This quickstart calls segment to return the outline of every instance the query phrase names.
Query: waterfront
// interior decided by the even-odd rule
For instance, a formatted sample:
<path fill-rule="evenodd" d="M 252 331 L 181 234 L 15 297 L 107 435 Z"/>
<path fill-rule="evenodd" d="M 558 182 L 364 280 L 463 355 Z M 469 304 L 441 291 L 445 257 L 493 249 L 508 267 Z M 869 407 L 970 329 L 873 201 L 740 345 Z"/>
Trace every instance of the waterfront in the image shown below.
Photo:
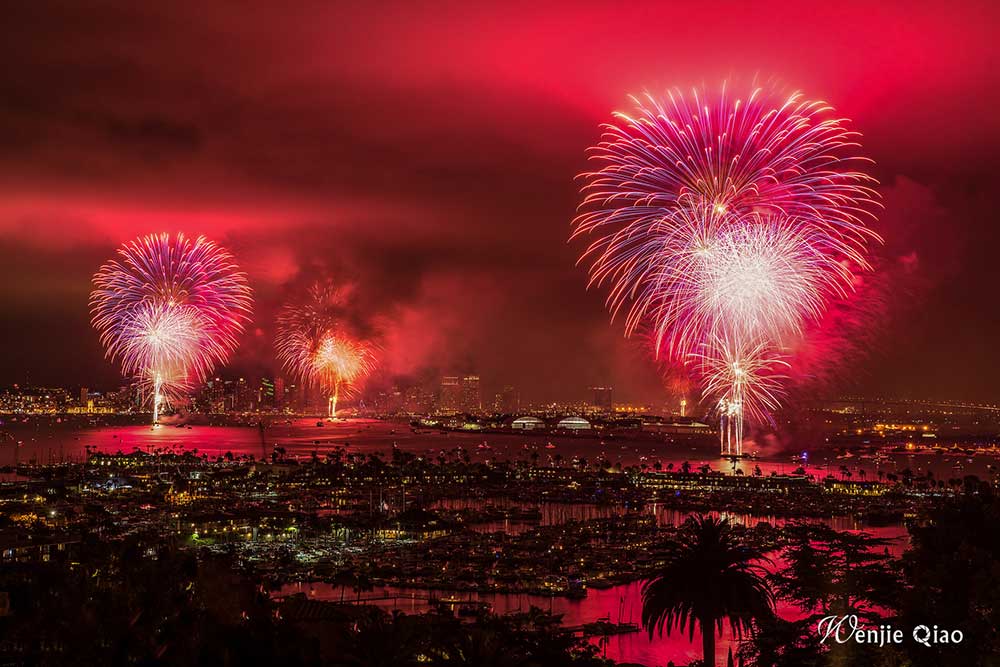
<path fill-rule="evenodd" d="M 351 601 L 374 605 L 387 611 L 399 610 L 411 614 L 425 613 L 437 608 L 440 600 L 471 602 L 501 614 L 525 612 L 534 607 L 560 615 L 564 626 L 578 626 L 604 619 L 614 623 L 636 623 L 640 622 L 642 603 L 642 582 L 634 581 L 605 588 L 590 588 L 584 598 L 547 595 L 462 592 L 393 586 L 377 586 L 356 595 L 351 589 L 321 581 L 289 583 L 273 593 L 277 599 L 300 594 L 310 599 L 336 602 Z M 682 664 L 700 658 L 700 633 L 696 631 L 691 640 L 685 633 L 675 632 L 668 636 L 650 638 L 644 630 L 588 638 L 613 661 L 649 665 Z M 835 517 L 823 522 L 836 530 L 860 531 L 892 541 L 888 549 L 897 558 L 909 544 L 906 529 L 900 525 L 874 527 L 865 525 L 850 517 Z M 582 521 L 600 516 L 613 516 L 624 511 L 622 507 L 564 506 L 542 506 L 543 521 Z M 692 514 L 652 506 L 651 511 L 662 525 L 680 526 Z M 727 626 L 717 642 L 716 653 L 718 663 L 724 664 L 729 650 L 737 651 L 739 643 Z M 764 522 L 785 523 L 780 519 L 717 512 L 735 523 L 751 526 Z M 794 617 L 801 614 L 792 605 L 778 604 L 777 611 L 781 616 Z M 525 525 L 490 525 L 491 529 L 521 532 Z"/>
<path fill-rule="evenodd" d="M 490 621 L 473 615 L 487 611 L 512 619 L 534 607 L 550 613 L 612 660 L 649 665 L 680 664 L 698 658 L 698 637 L 682 633 L 652 639 L 632 625 L 640 620 L 642 582 L 658 575 L 673 549 L 690 539 L 692 519 L 724 519 L 736 539 L 766 554 L 778 568 L 801 527 L 887 540 L 864 548 L 878 559 L 896 559 L 911 545 L 905 522 L 939 503 L 978 492 L 978 481 L 895 474 L 892 454 L 877 456 L 885 475 L 860 473 L 877 459 L 847 458 L 836 450 L 812 455 L 804 470 L 792 475 L 794 462 L 788 454 L 733 462 L 715 455 L 710 441 L 682 443 L 605 432 L 603 438 L 557 434 L 470 433 L 413 426 L 405 422 L 358 419 L 334 422 L 301 419 L 269 426 L 107 426 L 91 428 L 34 418 L 6 425 L 6 451 L 19 439 L 17 475 L 2 484 L 4 509 L 13 521 L 3 559 L 26 564 L 94 556 L 85 536 L 99 533 L 103 543 L 119 544 L 137 540 L 147 554 L 166 548 L 195 558 L 207 568 L 224 566 L 267 596 L 294 623 L 315 613 L 339 617 L 370 613 L 372 608 L 403 611 L 418 623 L 444 623 L 440 614 L 425 614 L 447 601 L 448 619 L 472 626 Z M 737 643 L 726 630 L 714 649 L 721 660 Z M 914 454 L 901 461 L 948 461 L 953 456 Z M 802 614 L 797 606 L 783 601 L 775 609 L 786 618 Z"/>
<path fill-rule="evenodd" d="M 586 598 L 579 600 L 518 594 L 477 594 L 465 596 L 461 599 L 487 603 L 496 613 L 527 612 L 532 606 L 561 615 L 565 626 L 579 626 L 605 617 L 614 622 L 638 622 L 641 611 L 640 582 L 634 582 L 605 589 L 589 591 Z M 668 637 L 650 639 L 644 631 L 591 638 L 609 658 L 618 662 L 629 662 L 650 665 L 665 665 L 669 659 L 681 665 L 700 656 L 700 641 L 697 633 L 693 643 L 683 633 L 675 633 Z M 399 610 L 414 614 L 427 612 L 434 607 L 427 599 L 432 593 L 426 590 L 391 587 L 379 587 L 364 594 L 361 599 L 387 610 Z M 341 596 L 340 588 L 318 582 L 307 584 L 292 584 L 282 588 L 279 594 L 283 596 L 301 593 L 312 599 L 338 601 Z M 736 645 L 727 631 L 719 642 L 718 657 L 724 659 L 730 645 Z"/>
<path fill-rule="evenodd" d="M 289 458 L 306 460 L 314 451 L 322 455 L 335 449 L 355 454 L 388 454 L 393 448 L 434 458 L 460 448 L 474 461 L 524 460 L 536 455 L 539 462 L 570 461 L 574 458 L 595 461 L 600 459 L 625 466 L 680 466 L 686 461 L 695 469 L 707 464 L 715 471 L 752 473 L 756 465 L 764 475 L 790 473 L 800 467 L 817 478 L 842 475 L 842 468 L 869 479 L 909 469 L 918 477 L 930 471 L 939 479 L 969 475 L 987 477 L 997 461 L 995 449 L 972 455 L 962 452 L 933 451 L 928 444 L 919 451 L 895 452 L 886 447 L 877 454 L 858 454 L 825 443 L 788 447 L 747 447 L 747 451 L 759 453 L 756 459 L 735 462 L 719 455 L 711 439 L 669 441 L 618 436 L 604 437 L 587 435 L 482 433 L 411 427 L 407 422 L 355 419 L 329 422 L 310 417 L 275 421 L 262 429 L 254 424 L 243 426 L 216 426 L 196 423 L 152 428 L 147 425 L 82 426 L 71 422 L 57 423 L 50 417 L 4 417 L 3 431 L 9 435 L 0 442 L 0 466 L 12 466 L 15 461 L 45 463 L 85 459 L 88 449 L 107 453 L 139 451 L 191 451 L 214 458 L 228 454 L 265 459 L 281 446 Z M 808 460 L 800 460 L 804 451 Z"/>

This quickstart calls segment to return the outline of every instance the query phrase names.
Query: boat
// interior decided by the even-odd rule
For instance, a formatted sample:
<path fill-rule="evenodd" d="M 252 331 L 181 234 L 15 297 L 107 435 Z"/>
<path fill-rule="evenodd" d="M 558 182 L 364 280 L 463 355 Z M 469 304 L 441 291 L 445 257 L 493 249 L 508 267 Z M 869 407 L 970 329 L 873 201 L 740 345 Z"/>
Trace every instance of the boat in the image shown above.
<path fill-rule="evenodd" d="M 482 613 L 486 613 L 490 611 L 492 607 L 488 602 L 476 601 L 467 600 L 457 605 L 457 612 L 458 616 L 467 617 L 479 616 Z"/>
<path fill-rule="evenodd" d="M 526 508 L 518 507 L 506 510 L 501 513 L 503 517 L 509 520 L 520 521 L 541 521 L 542 515 L 540 508 Z"/>
<path fill-rule="evenodd" d="M 492 605 L 483 601 L 467 599 L 461 599 L 456 596 L 455 595 L 439 598 L 436 602 L 439 607 L 445 608 L 454 609 L 457 615 L 463 617 L 470 617 L 479 615 L 481 613 L 488 612 L 492 609 Z"/>
<path fill-rule="evenodd" d="M 585 623 L 582 627 L 585 635 L 600 636 L 632 633 L 639 632 L 640 628 L 637 624 L 628 622 L 613 623 L 607 616 L 590 623 Z"/>

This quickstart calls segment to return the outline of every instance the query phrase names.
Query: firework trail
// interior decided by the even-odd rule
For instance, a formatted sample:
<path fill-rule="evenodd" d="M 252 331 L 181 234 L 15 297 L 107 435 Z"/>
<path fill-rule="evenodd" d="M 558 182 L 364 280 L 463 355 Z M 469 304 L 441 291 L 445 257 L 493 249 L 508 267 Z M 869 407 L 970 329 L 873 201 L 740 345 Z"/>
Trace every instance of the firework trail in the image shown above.
<path fill-rule="evenodd" d="M 717 338 L 704 346 L 704 353 L 691 355 L 698 362 L 698 371 L 702 378 L 702 398 L 715 399 L 719 422 L 720 447 L 725 454 L 741 454 L 741 439 L 746 420 L 762 422 L 768 418 L 770 412 L 778 408 L 783 392 L 782 382 L 787 378 L 784 371 L 790 366 L 778 351 L 765 343 L 748 344 L 744 341 Z"/>
<path fill-rule="evenodd" d="M 590 264 L 590 286 L 609 285 L 608 306 L 614 316 L 624 312 L 627 335 L 641 326 L 653 328 L 656 354 L 686 365 L 700 378 L 704 397 L 718 403 L 721 438 L 725 451 L 740 453 L 744 419 L 762 420 L 779 405 L 783 349 L 804 335 L 806 326 L 821 319 L 830 300 L 844 298 L 852 291 L 857 273 L 871 270 L 866 258 L 868 245 L 879 238 L 867 226 L 877 205 L 876 181 L 857 168 L 866 161 L 857 155 L 859 133 L 849 130 L 826 103 L 805 100 L 797 93 L 780 99 L 755 89 L 746 99 L 731 99 L 724 88 L 716 99 L 696 90 L 689 98 L 672 91 L 663 102 L 646 94 L 632 115 L 618 113 L 614 124 L 605 125 L 602 140 L 589 156 L 600 168 L 583 174 L 582 200 L 571 237 L 594 236 L 580 261 Z"/>
<path fill-rule="evenodd" d="M 346 299 L 345 291 L 329 285 L 317 284 L 310 291 L 305 303 L 288 303 L 279 314 L 276 341 L 277 355 L 285 370 L 304 384 L 322 389 L 328 396 L 329 417 L 335 417 L 339 398 L 343 395 L 350 395 L 371 372 L 375 364 L 374 347 L 350 335 L 343 321 Z"/>
<path fill-rule="evenodd" d="M 136 378 L 151 401 L 155 424 L 162 406 L 207 377 L 213 368 L 227 360 L 251 315 L 252 293 L 244 273 L 239 270 L 229 252 L 201 236 L 192 240 L 180 233 L 172 237 L 166 233 L 142 237 L 126 243 L 118 251 L 118 257 L 105 263 L 94 276 L 90 304 L 93 325 L 98 332 L 107 357 L 121 364 L 123 374 Z"/>

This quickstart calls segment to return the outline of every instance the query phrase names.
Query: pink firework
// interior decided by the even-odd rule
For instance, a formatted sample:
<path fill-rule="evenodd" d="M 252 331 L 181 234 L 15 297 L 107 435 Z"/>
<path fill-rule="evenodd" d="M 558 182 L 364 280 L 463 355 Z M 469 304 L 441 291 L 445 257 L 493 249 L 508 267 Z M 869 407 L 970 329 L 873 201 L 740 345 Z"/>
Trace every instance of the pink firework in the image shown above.
<path fill-rule="evenodd" d="M 871 269 L 866 260 L 868 244 L 879 238 L 867 227 L 877 206 L 876 181 L 860 170 L 858 135 L 824 103 L 805 100 L 798 93 L 779 99 L 755 89 L 746 99 L 731 99 L 724 90 L 714 99 L 697 90 L 690 98 L 672 92 L 663 102 L 646 94 L 633 115 L 616 114 L 617 123 L 605 126 L 603 141 L 590 153 L 600 169 L 583 174 L 583 198 L 572 237 L 596 236 L 580 259 L 590 264 L 591 285 L 609 285 L 608 305 L 614 315 L 625 310 L 627 334 L 645 325 L 655 331 L 656 353 L 689 366 L 701 379 L 706 398 L 717 400 L 722 414 L 738 409 L 738 432 L 728 440 L 741 441 L 744 415 L 758 420 L 776 407 L 781 377 L 770 375 L 787 346 L 804 336 L 806 325 L 821 319 L 830 300 L 850 293 L 856 273 Z"/>
<path fill-rule="evenodd" d="M 252 293 L 244 273 L 240 271 L 229 252 L 201 236 L 192 240 L 182 234 L 174 236 L 164 233 L 142 237 L 124 244 L 118 251 L 118 257 L 105 263 L 93 278 L 94 289 L 90 297 L 92 319 L 108 357 L 121 363 L 123 373 L 136 379 L 151 391 L 155 422 L 162 401 L 168 401 L 198 382 L 203 381 L 216 365 L 224 363 L 235 348 L 252 311 Z"/>

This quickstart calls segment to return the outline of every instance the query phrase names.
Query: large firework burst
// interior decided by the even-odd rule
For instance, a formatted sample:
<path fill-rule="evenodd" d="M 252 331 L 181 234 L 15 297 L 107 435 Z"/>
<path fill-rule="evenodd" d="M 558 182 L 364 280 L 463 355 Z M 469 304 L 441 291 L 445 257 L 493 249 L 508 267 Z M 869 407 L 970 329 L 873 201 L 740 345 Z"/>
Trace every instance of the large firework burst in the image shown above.
<path fill-rule="evenodd" d="M 327 284 L 316 284 L 310 290 L 307 299 L 300 303 L 288 303 L 279 314 L 276 341 L 277 355 L 285 370 L 304 384 L 318 388 L 328 395 L 329 417 L 335 417 L 339 398 L 356 390 L 360 382 L 366 378 L 374 366 L 374 348 L 369 344 L 351 335 L 344 321 L 346 299 L 345 290 Z"/>
<path fill-rule="evenodd" d="M 249 320 L 252 308 L 252 293 L 244 273 L 240 272 L 230 252 L 201 236 L 193 240 L 182 234 L 174 236 L 164 233 L 142 237 L 126 243 L 118 251 L 118 257 L 103 264 L 93 279 L 94 289 L 90 296 L 92 323 L 99 333 L 108 357 L 121 363 L 123 373 L 136 379 L 146 390 L 152 404 L 155 424 L 161 406 L 206 377 L 216 365 L 224 363 L 237 345 L 238 337 Z"/>
<path fill-rule="evenodd" d="M 724 89 L 715 99 L 697 90 L 689 97 L 673 91 L 663 101 L 646 94 L 633 114 L 618 113 L 590 157 L 601 167 L 583 174 L 582 200 L 572 236 L 595 235 L 580 260 L 590 264 L 591 285 L 609 284 L 608 305 L 614 315 L 625 310 L 627 334 L 644 325 L 653 329 L 657 354 L 688 365 L 701 378 L 704 394 L 720 406 L 720 438 L 739 452 L 744 416 L 760 419 L 777 406 L 781 378 L 773 374 L 784 348 L 802 334 L 807 323 L 820 319 L 830 299 L 850 293 L 856 272 L 870 270 L 866 259 L 868 243 L 878 238 L 867 226 L 876 204 L 875 180 L 858 169 L 866 161 L 858 155 L 858 137 L 825 103 L 805 100 L 797 93 L 781 98 L 754 89 L 746 99 L 730 98 Z"/>

